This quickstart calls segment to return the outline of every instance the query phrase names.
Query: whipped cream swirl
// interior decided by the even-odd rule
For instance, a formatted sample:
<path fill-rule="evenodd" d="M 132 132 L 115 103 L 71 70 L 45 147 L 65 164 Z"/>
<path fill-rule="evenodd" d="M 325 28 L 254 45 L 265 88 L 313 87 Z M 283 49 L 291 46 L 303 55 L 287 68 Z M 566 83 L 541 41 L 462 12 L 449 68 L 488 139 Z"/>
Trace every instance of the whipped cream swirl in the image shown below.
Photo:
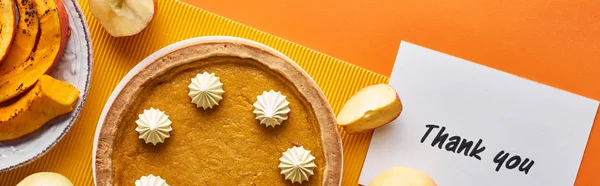
<path fill-rule="evenodd" d="M 143 114 L 138 114 L 139 118 L 136 122 L 137 126 L 135 130 L 139 133 L 139 138 L 144 139 L 146 143 L 151 143 L 155 145 L 158 143 L 164 143 L 164 140 L 170 136 L 169 132 L 172 130 L 171 125 L 171 120 L 169 120 L 167 115 L 163 112 L 157 109 L 151 108 L 148 110 L 144 110 Z"/>
<path fill-rule="evenodd" d="M 167 181 L 163 179 L 159 176 L 155 176 L 151 174 L 147 176 L 143 176 L 139 179 L 135 181 L 135 185 L 138 186 L 170 186 L 165 182 Z"/>
<path fill-rule="evenodd" d="M 314 163 L 315 157 L 311 154 L 309 150 L 304 149 L 301 145 L 300 147 L 294 147 L 290 148 L 284 153 L 280 159 L 280 163 L 278 167 L 281 169 L 281 174 L 284 175 L 286 180 L 290 180 L 293 183 L 297 182 L 301 184 L 304 181 L 309 181 L 309 176 L 314 175 L 313 170 L 318 166 Z"/>
<path fill-rule="evenodd" d="M 268 126 L 275 127 L 275 125 L 279 125 L 288 118 L 288 113 L 290 112 L 289 103 L 286 99 L 286 96 L 283 96 L 280 92 L 276 92 L 272 90 L 268 92 L 264 91 L 262 95 L 257 96 L 257 101 L 253 105 L 256 109 L 252 112 L 256 115 L 255 119 L 259 120 L 261 124 Z"/>
<path fill-rule="evenodd" d="M 224 92 L 223 88 L 223 84 L 221 83 L 220 78 L 213 73 L 210 74 L 206 72 L 204 72 L 191 79 L 191 83 L 188 85 L 189 91 L 188 95 L 192 98 L 192 103 L 196 104 L 198 108 L 201 107 L 205 110 L 212 107 L 219 104 L 217 103 L 223 98 L 222 96 Z"/>

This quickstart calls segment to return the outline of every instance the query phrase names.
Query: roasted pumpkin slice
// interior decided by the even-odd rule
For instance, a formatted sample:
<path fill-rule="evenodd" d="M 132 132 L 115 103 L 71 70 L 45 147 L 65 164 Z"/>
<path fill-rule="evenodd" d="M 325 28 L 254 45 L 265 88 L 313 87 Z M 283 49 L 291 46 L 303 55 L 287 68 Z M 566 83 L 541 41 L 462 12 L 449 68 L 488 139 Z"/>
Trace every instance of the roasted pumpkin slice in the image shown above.
<path fill-rule="evenodd" d="M 38 42 L 36 50 L 27 61 L 15 69 L 0 75 L 0 103 L 8 100 L 28 90 L 41 76 L 50 71 L 54 64 L 59 61 L 63 53 L 67 43 L 69 29 L 66 11 L 61 1 L 47 0 L 32 0 L 34 6 L 39 15 L 40 33 L 40 38 Z"/>
<path fill-rule="evenodd" d="M 67 83 L 55 79 L 47 75 L 43 75 L 34 87 L 14 103 L 0 107 L 0 141 L 14 139 L 30 133 L 38 129 L 52 119 L 73 110 L 80 93 L 75 87 Z"/>
<path fill-rule="evenodd" d="M 38 30 L 39 28 L 38 15 L 32 1 L 26 0 L 18 0 L 19 3 L 17 3 L 19 18 L 15 38 L 6 58 L 4 60 L 0 65 L 0 74 L 3 74 L 11 70 L 15 69 L 22 64 L 27 61 L 37 43 Z"/>
<path fill-rule="evenodd" d="M 16 14 L 14 6 L 14 0 L 0 0 L 0 63 L 6 57 L 13 40 L 14 40 L 14 36 L 16 31 Z"/>

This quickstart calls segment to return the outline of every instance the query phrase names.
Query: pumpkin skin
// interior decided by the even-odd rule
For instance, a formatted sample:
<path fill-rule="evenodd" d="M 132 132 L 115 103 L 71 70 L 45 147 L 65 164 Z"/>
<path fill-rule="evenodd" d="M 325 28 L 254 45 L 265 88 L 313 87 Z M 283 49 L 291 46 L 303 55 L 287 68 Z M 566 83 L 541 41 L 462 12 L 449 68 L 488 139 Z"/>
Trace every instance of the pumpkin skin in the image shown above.
<path fill-rule="evenodd" d="M 0 103 L 15 97 L 24 92 L 34 85 L 38 80 L 42 76 L 50 71 L 56 62 L 60 61 L 65 49 L 69 35 L 69 28 L 66 10 L 64 6 L 60 0 L 31 0 L 36 8 L 39 16 L 40 32 L 40 38 L 35 51 L 27 61 L 15 69 L 0 75 Z"/>
<path fill-rule="evenodd" d="M 19 18 L 17 26 L 17 30 L 14 39 L 13 43 L 5 59 L 0 65 L 0 74 L 3 74 L 16 68 L 26 62 L 29 58 L 34 48 L 37 44 L 39 33 L 39 19 L 38 14 L 34 5 L 32 1 L 23 1 L 19 0 L 19 1 L 24 3 L 17 3 L 17 7 L 19 11 Z"/>
<path fill-rule="evenodd" d="M 16 15 L 15 5 L 13 0 L 0 0 L 0 63 L 5 59 L 10 48 L 13 42 L 16 31 L 17 18 Z"/>
<path fill-rule="evenodd" d="M 14 139 L 30 133 L 38 129 L 53 118 L 72 111 L 80 93 L 75 87 L 67 83 L 55 79 L 47 75 L 43 75 L 33 88 L 13 103 L 0 107 L 0 141 Z"/>

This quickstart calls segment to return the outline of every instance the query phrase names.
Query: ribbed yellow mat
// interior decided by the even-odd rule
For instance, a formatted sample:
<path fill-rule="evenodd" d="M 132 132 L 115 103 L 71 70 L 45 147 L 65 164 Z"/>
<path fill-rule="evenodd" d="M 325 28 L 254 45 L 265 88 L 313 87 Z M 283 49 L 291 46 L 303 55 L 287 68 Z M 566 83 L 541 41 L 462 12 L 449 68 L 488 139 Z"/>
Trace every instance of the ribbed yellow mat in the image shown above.
<path fill-rule="evenodd" d="M 66 176 L 76 185 L 93 185 L 91 161 L 93 139 L 98 119 L 105 103 L 114 88 L 125 74 L 139 62 L 147 56 L 163 47 L 178 41 L 198 36 L 219 35 L 235 36 L 250 39 L 270 46 L 288 56 L 295 61 L 310 74 L 325 93 L 333 109 L 337 113 L 349 97 L 363 87 L 370 84 L 387 82 L 388 78 L 280 38 L 180 2 L 169 0 L 159 0 L 157 12 L 151 24 L 141 33 L 133 37 L 123 38 L 113 38 L 106 33 L 91 14 L 88 5 L 88 0 L 78 0 L 81 6 L 89 24 L 93 42 L 94 59 L 92 84 L 87 101 L 78 121 L 62 141 L 43 157 L 28 165 L 0 175 L 0 185 L 6 186 L 14 185 L 26 176 L 36 172 L 45 171 L 51 171 L 60 173 Z M 356 185 L 371 137 L 371 133 L 359 135 L 349 135 L 342 131 L 344 158 L 343 185 Z"/>

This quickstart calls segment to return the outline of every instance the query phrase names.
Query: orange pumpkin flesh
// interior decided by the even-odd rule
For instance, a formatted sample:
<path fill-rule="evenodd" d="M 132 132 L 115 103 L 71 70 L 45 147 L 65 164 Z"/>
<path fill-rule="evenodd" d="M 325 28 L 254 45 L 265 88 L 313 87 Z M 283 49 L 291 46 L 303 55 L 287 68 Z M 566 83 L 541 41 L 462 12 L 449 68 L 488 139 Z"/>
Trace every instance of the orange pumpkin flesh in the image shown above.
<path fill-rule="evenodd" d="M 0 106 L 0 141 L 14 139 L 30 133 L 38 129 L 53 118 L 72 111 L 80 93 L 75 87 L 67 83 L 55 79 L 47 75 L 43 75 L 33 88 L 13 103 L 5 106 Z"/>
<path fill-rule="evenodd" d="M 35 51 L 27 61 L 15 69 L 0 75 L 0 103 L 8 100 L 24 92 L 34 85 L 36 81 L 46 73 L 50 71 L 54 64 L 59 61 L 65 49 L 69 33 L 69 29 L 66 11 L 61 1 L 47 0 L 32 0 L 33 3 L 39 16 L 40 32 L 40 38 Z"/>
<path fill-rule="evenodd" d="M 17 22 L 16 12 L 14 7 L 15 5 L 13 0 L 0 0 L 0 63 L 5 59 L 14 39 L 15 34 L 16 30 L 16 20 Z"/>
<path fill-rule="evenodd" d="M 16 68 L 26 62 L 29 58 L 35 46 L 36 46 L 39 32 L 39 20 L 37 12 L 34 6 L 32 1 L 28 1 L 18 0 L 23 3 L 17 3 L 17 7 L 19 11 L 19 18 L 15 38 L 6 58 L 0 65 L 0 74 L 3 74 Z"/>

